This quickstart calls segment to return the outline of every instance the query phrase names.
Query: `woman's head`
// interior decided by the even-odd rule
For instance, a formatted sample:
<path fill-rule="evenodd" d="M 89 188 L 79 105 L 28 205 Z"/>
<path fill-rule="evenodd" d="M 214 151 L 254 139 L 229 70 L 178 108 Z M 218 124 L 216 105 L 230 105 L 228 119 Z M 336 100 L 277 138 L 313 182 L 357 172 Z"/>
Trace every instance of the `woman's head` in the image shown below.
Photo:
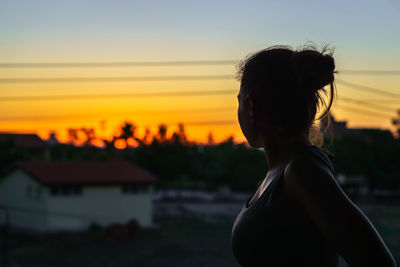
<path fill-rule="evenodd" d="M 320 52 L 314 47 L 308 46 L 299 50 L 284 46 L 273 46 L 248 56 L 239 66 L 238 74 L 241 83 L 239 95 L 238 117 L 243 132 L 250 144 L 255 147 L 261 147 L 260 141 L 261 135 L 270 134 L 290 136 L 308 134 L 311 126 L 313 125 L 318 108 L 322 106 L 327 107 L 319 119 L 329 115 L 329 110 L 334 100 L 334 72 L 335 66 L 332 54 L 325 48 Z M 327 93 L 323 86 L 330 85 L 330 100 L 327 105 L 324 101 L 321 92 Z"/>

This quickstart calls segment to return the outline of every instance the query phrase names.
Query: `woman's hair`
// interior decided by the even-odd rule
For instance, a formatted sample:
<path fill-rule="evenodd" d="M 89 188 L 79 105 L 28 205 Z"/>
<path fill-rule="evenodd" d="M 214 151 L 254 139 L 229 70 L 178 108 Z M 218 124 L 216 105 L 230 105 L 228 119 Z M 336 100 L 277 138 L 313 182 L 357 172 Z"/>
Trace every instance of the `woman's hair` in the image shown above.
<path fill-rule="evenodd" d="M 328 49 L 326 45 L 320 51 L 313 45 L 307 45 L 297 50 L 287 46 L 272 46 L 250 55 L 239 64 L 238 69 L 238 78 L 241 82 L 241 91 L 251 96 L 255 106 L 255 115 L 259 121 L 268 126 L 278 126 L 284 129 L 288 133 L 297 133 L 310 132 L 310 127 L 314 125 L 315 118 L 317 111 L 321 106 L 325 106 L 325 111 L 320 115 L 318 119 L 323 119 L 327 117 L 330 123 L 329 112 L 335 96 L 334 75 L 336 73 L 334 60 L 332 56 L 334 50 Z M 330 98 L 329 103 L 325 102 L 321 93 L 327 94 L 327 90 L 323 87 L 330 84 Z"/>

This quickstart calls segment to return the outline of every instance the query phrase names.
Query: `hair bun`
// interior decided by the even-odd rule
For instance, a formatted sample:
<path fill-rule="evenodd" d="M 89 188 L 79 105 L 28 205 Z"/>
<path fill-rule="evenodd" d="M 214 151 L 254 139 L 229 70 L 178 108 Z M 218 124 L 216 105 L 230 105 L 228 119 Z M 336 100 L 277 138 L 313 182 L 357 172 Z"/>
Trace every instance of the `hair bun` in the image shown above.
<path fill-rule="evenodd" d="M 297 72 L 302 88 L 310 92 L 314 92 L 322 88 L 326 85 L 332 83 L 334 80 L 334 73 L 335 65 L 333 57 L 329 54 L 325 54 L 314 50 L 303 50 L 297 52 L 295 56 L 295 71 Z"/>
<path fill-rule="evenodd" d="M 324 54 L 321 54 L 320 58 L 315 67 L 315 68 L 319 69 L 315 72 L 319 77 L 315 77 L 315 81 L 316 89 L 318 89 L 322 88 L 326 85 L 332 83 L 334 80 L 334 73 L 335 65 L 334 60 L 332 56 L 328 54 L 322 55 Z"/>

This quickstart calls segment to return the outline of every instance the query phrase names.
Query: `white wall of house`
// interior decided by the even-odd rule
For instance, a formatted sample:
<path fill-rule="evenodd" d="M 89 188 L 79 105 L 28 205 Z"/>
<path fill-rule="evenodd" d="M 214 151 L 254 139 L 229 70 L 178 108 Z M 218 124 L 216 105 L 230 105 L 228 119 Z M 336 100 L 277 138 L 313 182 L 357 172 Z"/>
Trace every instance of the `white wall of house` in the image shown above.
<path fill-rule="evenodd" d="M 117 185 L 107 186 L 83 186 L 81 194 L 59 195 L 52 194 L 50 187 L 43 186 L 24 172 L 17 170 L 0 179 L 0 203 L 9 208 L 11 225 L 27 228 L 31 228 L 39 230 L 75 230 L 87 228 L 90 224 L 95 223 L 99 224 L 103 226 L 113 223 L 125 223 L 131 219 L 137 219 L 140 225 L 145 227 L 152 225 L 152 202 L 153 186 L 149 184 L 147 192 L 125 193 L 122 192 L 122 187 Z M 0 220 L 4 221 L 4 217 L 0 215 Z"/>
<path fill-rule="evenodd" d="M 70 229 L 87 227 L 92 223 L 97 223 L 103 226 L 114 223 L 125 223 L 132 219 L 136 218 L 141 226 L 150 226 L 152 223 L 152 187 L 149 188 L 148 192 L 123 194 L 120 186 L 87 186 L 82 189 L 82 195 L 69 195 L 65 196 L 61 195 L 51 195 L 50 190 L 47 188 L 48 199 L 48 212 L 54 215 L 50 217 L 48 223 L 50 229 L 68 228 Z"/>
<path fill-rule="evenodd" d="M 41 230 L 45 230 L 48 223 L 48 217 L 46 212 L 47 208 L 47 199 L 44 195 L 45 189 L 43 185 L 42 185 L 20 170 L 17 170 L 0 179 L 0 204 L 6 207 L 9 213 L 10 224 L 14 226 L 25 228 L 31 228 Z M 1 212 L 0 219 L 3 223 L 5 219 L 4 213 Z"/>

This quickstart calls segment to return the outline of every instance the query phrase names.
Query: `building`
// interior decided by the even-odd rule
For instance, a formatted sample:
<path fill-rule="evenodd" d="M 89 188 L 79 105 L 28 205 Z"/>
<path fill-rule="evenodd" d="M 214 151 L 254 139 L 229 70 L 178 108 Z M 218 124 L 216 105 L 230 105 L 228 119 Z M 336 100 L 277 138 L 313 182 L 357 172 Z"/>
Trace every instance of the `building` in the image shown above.
<path fill-rule="evenodd" d="M 43 231 L 54 230 L 74 230 L 85 229 L 94 223 L 103 226 L 114 223 L 124 223 L 135 218 L 141 226 L 152 226 L 152 204 L 153 184 L 158 180 L 145 170 L 125 161 L 109 161 L 105 162 L 22 162 L 16 163 L 5 170 L 0 175 L 0 202 L 9 212 L 11 226 L 34 229 Z"/>
<path fill-rule="evenodd" d="M 330 113 L 330 117 L 324 117 L 321 121 L 321 129 L 325 134 L 325 132 L 328 127 L 328 119 L 330 118 L 331 121 L 330 121 L 334 137 L 337 138 L 339 138 L 348 130 L 347 125 L 347 121 L 336 121 L 333 115 L 331 114 Z"/>
<path fill-rule="evenodd" d="M 18 148 L 22 148 L 31 151 L 42 151 L 48 148 L 48 147 L 47 143 L 42 140 L 38 135 L 34 134 L 30 134 L 8 133 L 0 133 L 0 142 L 5 142 L 9 141 L 14 143 L 13 144 Z"/>
<path fill-rule="evenodd" d="M 0 146 L 4 149 L 19 150 L 29 153 L 30 157 L 37 160 L 45 158 L 49 158 L 49 145 L 36 134 L 30 134 L 8 133 L 0 133 Z"/>
<path fill-rule="evenodd" d="M 336 138 L 340 138 L 345 135 L 360 136 L 361 136 L 367 133 L 372 134 L 384 135 L 393 137 L 393 133 L 389 130 L 382 129 L 378 128 L 348 128 L 347 125 L 347 121 L 336 121 L 333 115 L 330 115 L 331 125 L 333 132 L 334 137 Z M 321 129 L 325 134 L 328 127 L 328 117 L 325 117 L 325 118 L 321 120 Z"/>

